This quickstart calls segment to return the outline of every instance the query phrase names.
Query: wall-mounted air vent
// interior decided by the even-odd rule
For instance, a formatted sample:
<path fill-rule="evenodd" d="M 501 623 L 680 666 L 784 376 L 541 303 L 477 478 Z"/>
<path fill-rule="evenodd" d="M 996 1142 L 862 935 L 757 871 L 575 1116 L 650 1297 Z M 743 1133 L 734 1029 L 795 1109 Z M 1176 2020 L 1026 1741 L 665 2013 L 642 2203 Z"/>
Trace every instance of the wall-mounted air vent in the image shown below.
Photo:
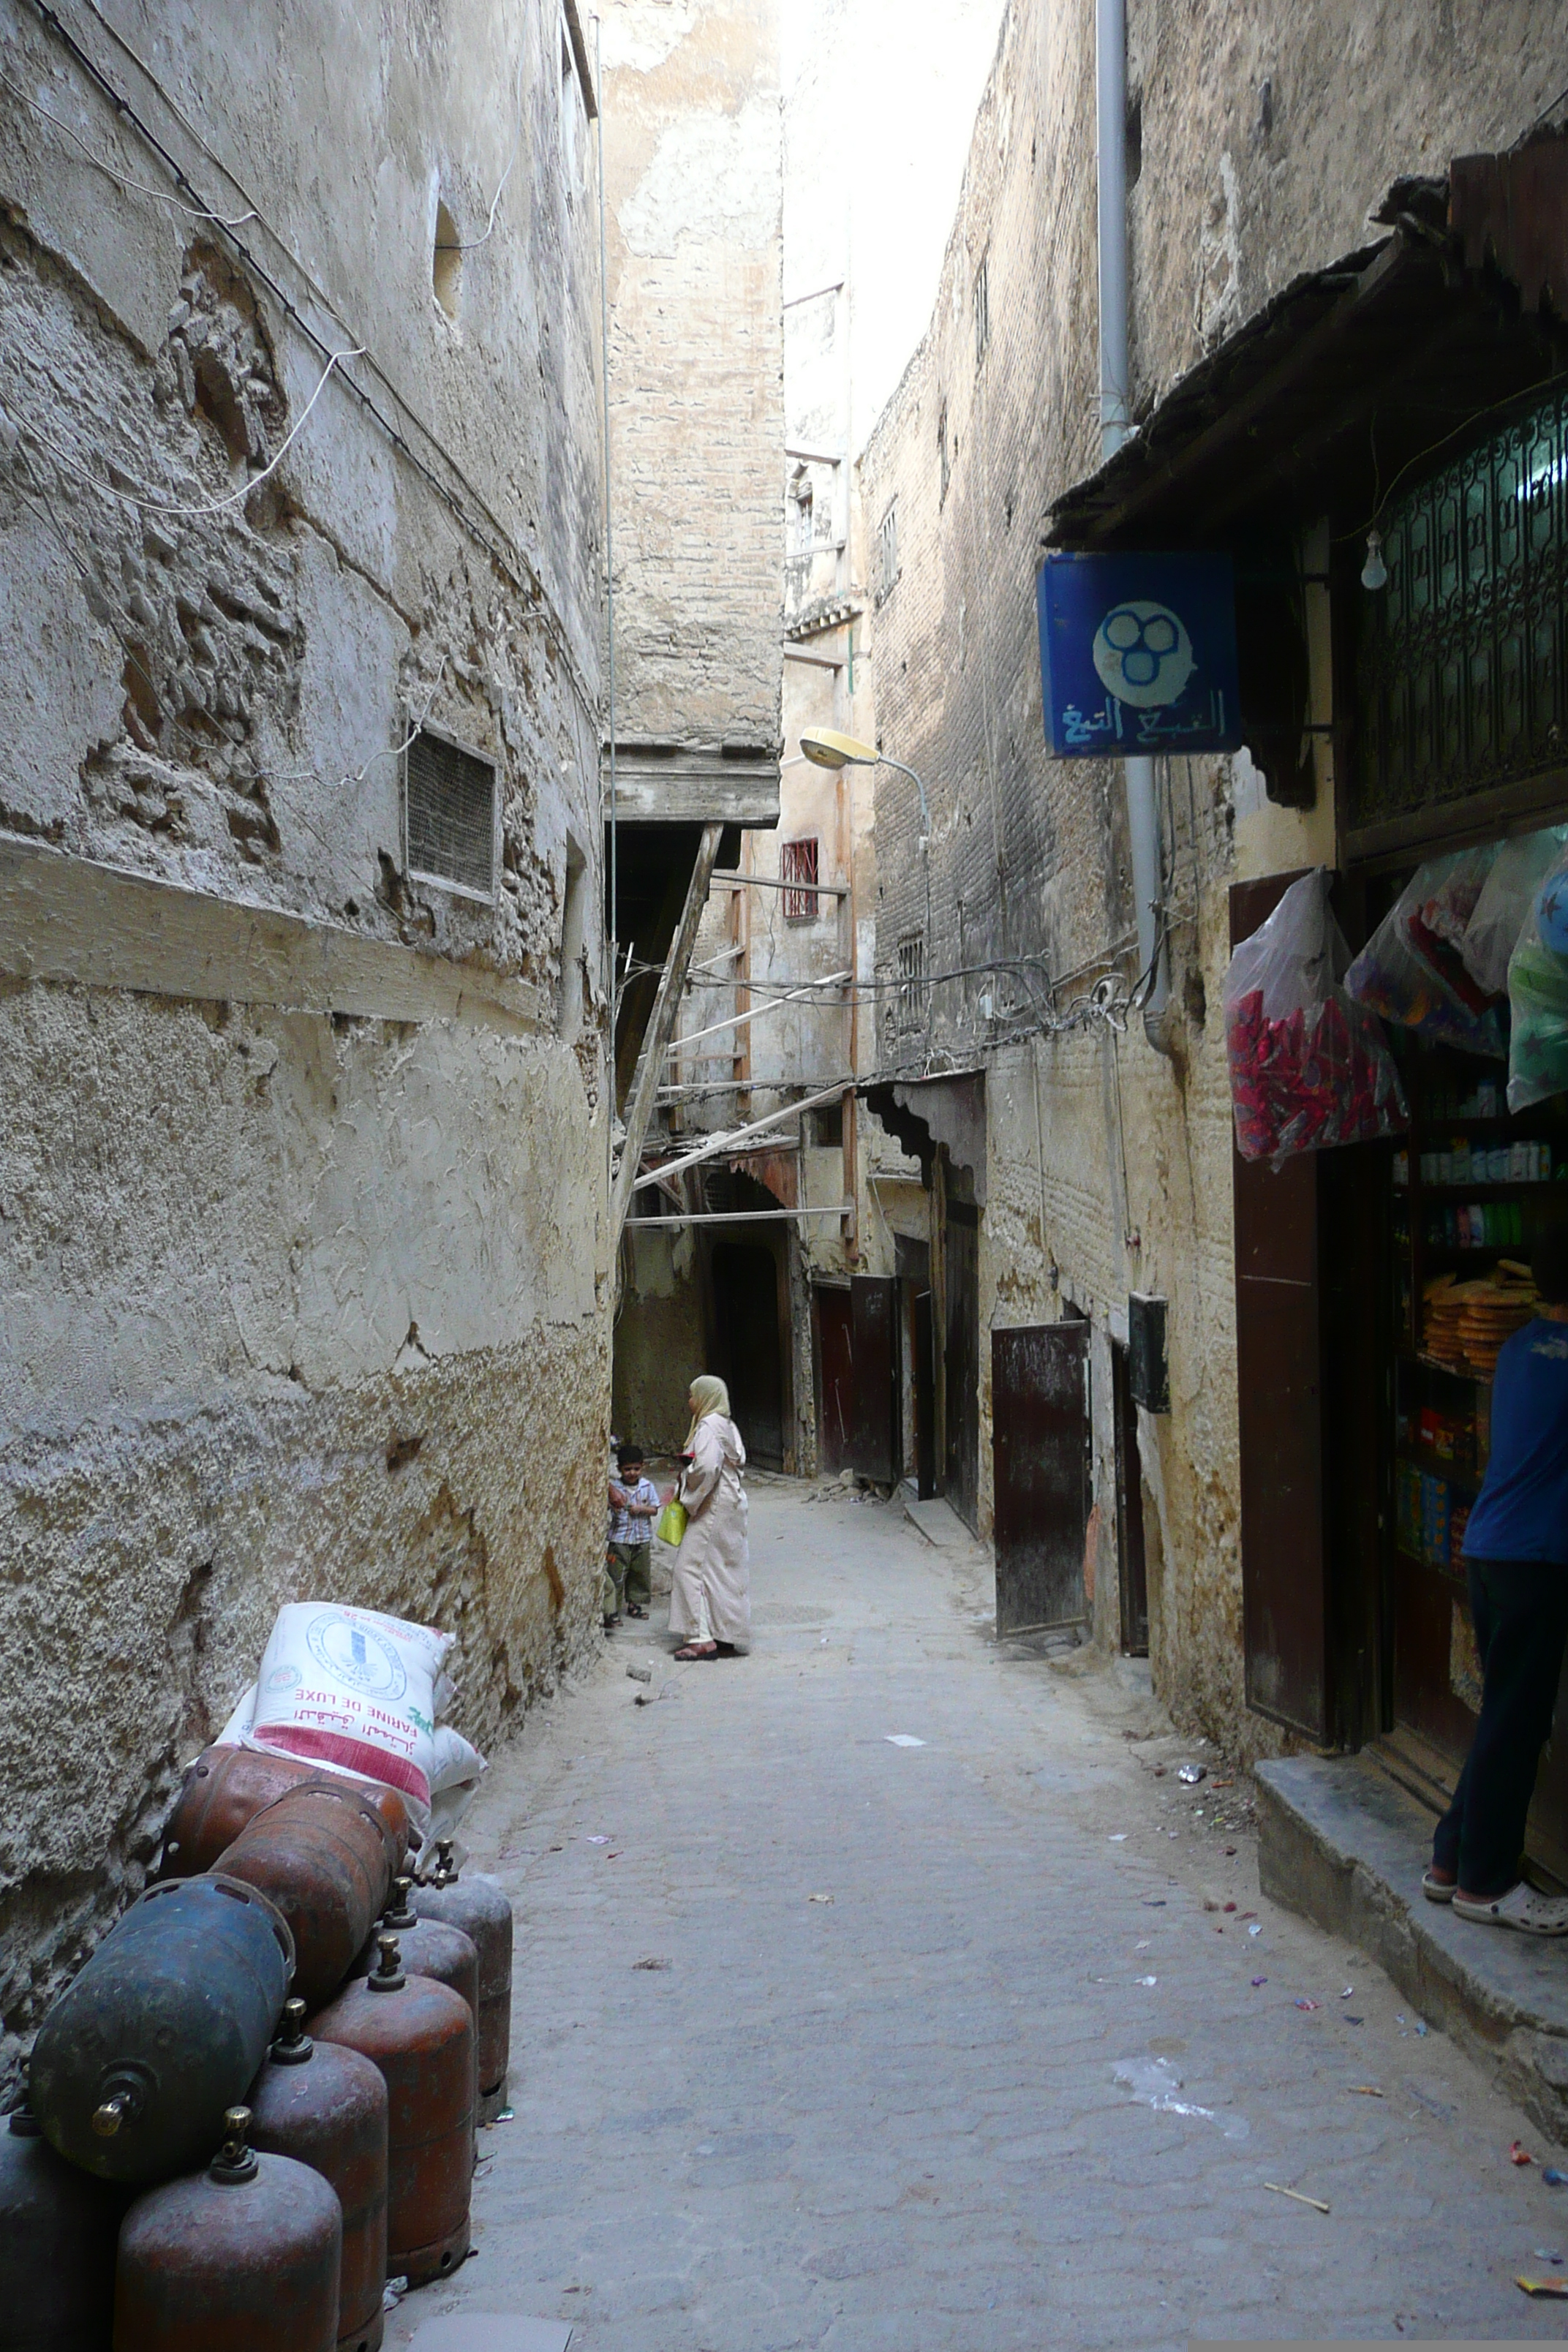
<path fill-rule="evenodd" d="M 415 732 L 405 752 L 405 864 L 411 877 L 488 901 L 494 899 L 496 856 L 496 770 L 493 762 L 424 725 Z"/>

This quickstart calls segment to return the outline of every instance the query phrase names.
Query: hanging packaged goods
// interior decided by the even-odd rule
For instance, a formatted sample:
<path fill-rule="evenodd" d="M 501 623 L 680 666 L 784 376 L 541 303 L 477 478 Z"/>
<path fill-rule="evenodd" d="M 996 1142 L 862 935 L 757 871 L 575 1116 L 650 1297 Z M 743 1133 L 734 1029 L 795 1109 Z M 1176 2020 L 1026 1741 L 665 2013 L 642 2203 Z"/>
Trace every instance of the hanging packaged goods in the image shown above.
<path fill-rule="evenodd" d="M 367 1979 L 351 1982 L 330 2006 L 309 2021 L 314 2040 L 342 2043 L 371 2059 L 382 2071 L 389 2098 L 388 2210 L 388 2266 L 416 2286 L 450 2273 L 468 2253 L 473 2155 L 475 2070 L 473 2019 L 468 2003 L 449 1988 L 404 1971 L 395 1935 L 380 1937 L 377 1965 Z"/>
<path fill-rule="evenodd" d="M 1556 862 L 1541 885 L 1509 963 L 1508 986 L 1512 1016 L 1507 1104 L 1516 1113 L 1568 1088 L 1568 854 Z"/>
<path fill-rule="evenodd" d="M 289 1922 L 296 1945 L 296 1984 L 300 1996 L 313 2007 L 327 2000 L 340 1985 L 384 1906 L 397 1860 L 396 1841 L 374 1802 L 353 1783 L 309 1785 L 291 1790 L 257 1816 L 219 1860 L 220 1872 L 261 1889 Z"/>
<path fill-rule="evenodd" d="M 1406 1124 L 1407 1109 L 1399 1075 L 1375 1018 L 1350 998 L 1341 982 L 1351 959 L 1329 905 L 1330 875 L 1319 868 L 1287 888 L 1271 916 L 1234 952 L 1225 988 L 1226 1034 L 1237 1147 L 1244 1160 L 1268 1160 L 1275 1166 L 1301 1152 L 1391 1135 Z"/>
<path fill-rule="evenodd" d="M 47 2141 L 29 2103 L 24 2102 L 0 2132 L 0 2343 L 7 2352 L 105 2352 L 111 2327 L 117 2239 L 127 2201 L 126 2192 L 67 2163 Z"/>
<path fill-rule="evenodd" d="M 288 1757 L 238 1747 L 216 1745 L 203 1751 L 187 1769 L 182 1791 L 165 1831 L 160 1876 L 184 1878 L 209 1869 L 254 1818 L 295 1787 L 331 1784 L 329 1776 L 315 1766 Z M 384 1818 L 396 1843 L 398 1865 L 408 1853 L 410 1825 L 406 1805 L 395 1790 L 366 1781 L 358 1784 Z"/>
<path fill-rule="evenodd" d="M 1506 1061 L 1507 1038 L 1496 999 L 1479 986 L 1461 952 L 1468 927 L 1498 856 L 1495 845 L 1434 859 L 1420 867 L 1346 974 L 1346 992 L 1367 1010 L 1413 1030 L 1431 1043 L 1451 1045 L 1464 1052 Z"/>
<path fill-rule="evenodd" d="M 249 2142 L 255 2151 L 293 2158 L 321 2174 L 337 2195 L 342 2216 L 337 2352 L 377 2352 L 384 2334 L 383 2294 L 386 2273 L 388 2098 L 383 2074 L 371 2060 L 342 2044 L 314 2042 L 304 2031 L 305 2003 L 291 1998 L 285 2007 L 283 2028 L 252 2090 Z"/>
<path fill-rule="evenodd" d="M 36 2039 L 29 2075 L 33 2105 L 49 2141 L 68 2160 L 105 2179 L 141 2183 L 167 2179 L 199 2163 L 220 2137 L 225 2112 L 245 2095 L 274 2034 L 294 1970 L 293 1939 L 283 1917 L 260 1891 L 226 1877 L 206 1875 L 155 1885 L 132 1904 L 50 2011 Z"/>
<path fill-rule="evenodd" d="M 113 2334 L 115 2352 L 336 2352 L 342 2225 L 337 2195 L 317 2170 L 282 2156 L 255 2153 L 247 2144 L 249 2110 L 236 2106 L 226 2119 L 228 2137 L 206 2170 L 150 2190 L 132 2205 L 120 2237 Z"/>

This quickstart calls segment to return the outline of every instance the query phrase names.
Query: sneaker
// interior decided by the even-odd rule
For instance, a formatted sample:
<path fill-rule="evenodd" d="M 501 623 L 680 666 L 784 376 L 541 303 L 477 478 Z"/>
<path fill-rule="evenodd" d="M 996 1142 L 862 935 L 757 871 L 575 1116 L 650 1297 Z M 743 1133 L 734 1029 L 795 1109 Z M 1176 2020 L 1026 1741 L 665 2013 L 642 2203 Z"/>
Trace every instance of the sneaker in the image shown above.
<path fill-rule="evenodd" d="M 1442 1880 L 1437 1878 L 1429 1867 L 1423 1873 L 1422 1888 L 1426 1899 L 1434 1904 L 1447 1905 L 1453 1902 L 1456 1891 L 1456 1883 L 1453 1879 Z"/>
<path fill-rule="evenodd" d="M 1568 1936 L 1568 1898 L 1546 1896 L 1521 1881 L 1498 1898 L 1478 1902 L 1455 1894 L 1452 1906 L 1455 1915 L 1476 1923 L 1494 1925 L 1534 1936 L 1555 1937 Z"/>

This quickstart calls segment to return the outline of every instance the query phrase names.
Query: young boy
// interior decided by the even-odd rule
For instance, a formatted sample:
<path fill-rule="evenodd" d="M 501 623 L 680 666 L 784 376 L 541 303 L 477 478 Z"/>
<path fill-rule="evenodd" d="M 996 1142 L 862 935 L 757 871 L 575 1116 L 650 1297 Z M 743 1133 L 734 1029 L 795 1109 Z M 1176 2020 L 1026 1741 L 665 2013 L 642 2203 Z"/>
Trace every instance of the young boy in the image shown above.
<path fill-rule="evenodd" d="M 651 1594 L 650 1563 L 652 1526 L 661 1508 L 658 1489 L 645 1475 L 645 1458 L 641 1448 L 629 1444 L 621 1445 L 617 1456 L 619 1476 L 608 1487 L 611 1508 L 608 1549 L 608 1575 L 615 1587 L 618 1605 L 624 1600 L 626 1614 L 633 1619 L 647 1619 Z"/>

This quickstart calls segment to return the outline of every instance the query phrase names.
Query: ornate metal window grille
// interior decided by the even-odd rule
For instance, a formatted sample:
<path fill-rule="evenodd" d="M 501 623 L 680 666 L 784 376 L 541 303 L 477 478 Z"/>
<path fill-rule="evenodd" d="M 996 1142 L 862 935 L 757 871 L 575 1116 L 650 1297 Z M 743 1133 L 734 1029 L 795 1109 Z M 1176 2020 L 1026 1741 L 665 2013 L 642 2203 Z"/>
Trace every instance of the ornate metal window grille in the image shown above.
<path fill-rule="evenodd" d="M 1359 743 L 1349 796 L 1352 824 L 1376 822 L 1526 780 L 1568 761 L 1568 392 L 1561 390 L 1524 417 L 1489 436 L 1388 509 L 1382 526 L 1388 584 L 1379 592 L 1357 591 L 1356 694 Z"/>
<path fill-rule="evenodd" d="M 815 921 L 820 902 L 815 887 L 818 880 L 818 843 L 816 837 L 785 842 L 781 846 L 781 878 L 785 885 L 808 885 L 813 887 L 785 887 L 783 893 L 784 913 L 787 921 Z"/>
<path fill-rule="evenodd" d="M 920 1027 L 923 1020 L 926 990 L 925 976 L 925 944 L 922 933 L 912 933 L 900 938 L 897 944 L 897 968 L 896 1020 L 900 1031 L 910 1031 Z"/>
<path fill-rule="evenodd" d="M 889 593 L 899 576 L 899 559 L 897 506 L 895 501 L 889 505 L 878 528 L 877 540 L 877 574 L 876 599 L 879 604 Z"/>
<path fill-rule="evenodd" d="M 412 876 L 488 900 L 494 897 L 496 775 L 494 764 L 427 728 L 419 729 L 405 753 L 405 792 L 407 869 Z"/>

